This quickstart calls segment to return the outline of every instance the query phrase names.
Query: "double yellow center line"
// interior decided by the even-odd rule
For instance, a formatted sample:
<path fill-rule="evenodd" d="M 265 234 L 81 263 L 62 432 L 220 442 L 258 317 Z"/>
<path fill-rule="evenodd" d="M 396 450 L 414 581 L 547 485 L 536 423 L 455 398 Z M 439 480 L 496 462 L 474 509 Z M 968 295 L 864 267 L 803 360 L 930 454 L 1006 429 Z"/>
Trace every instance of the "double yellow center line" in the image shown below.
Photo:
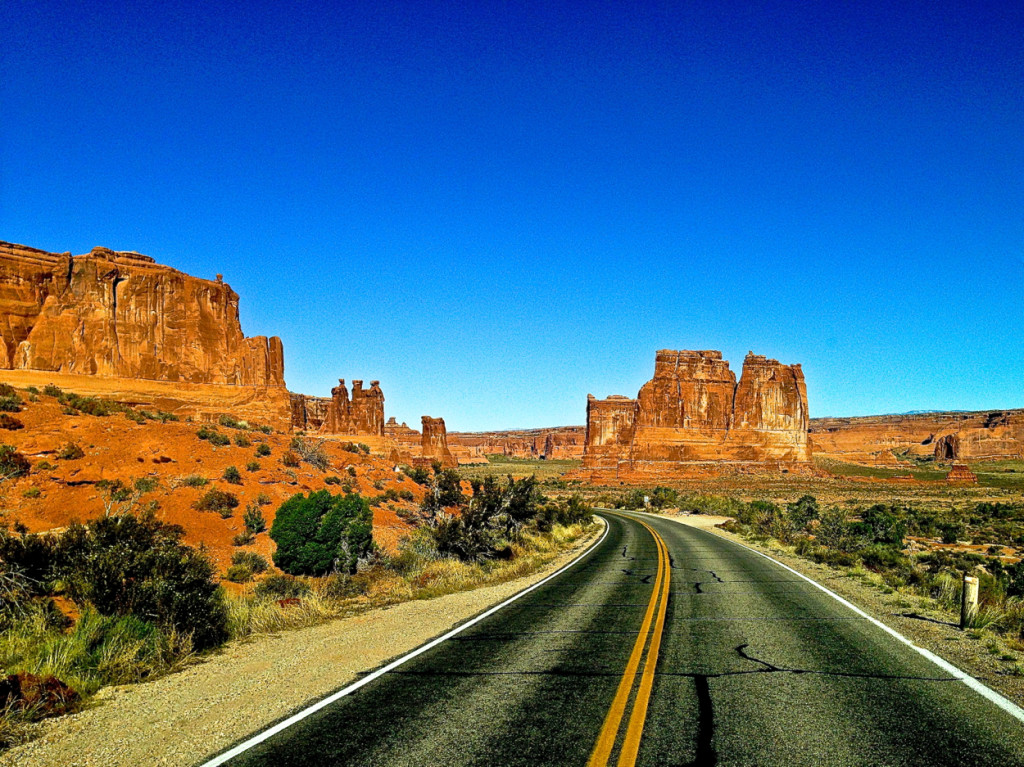
<path fill-rule="evenodd" d="M 666 545 L 660 535 L 646 523 L 629 517 L 645 527 L 655 540 L 658 553 L 658 565 L 655 586 L 625 670 L 589 760 L 588 767 L 606 767 L 619 736 L 623 719 L 632 695 L 632 704 L 617 762 L 618 767 L 632 767 L 636 761 L 651 694 L 665 620 L 670 584 L 670 568 Z M 635 680 L 642 661 L 643 668 L 638 687 Z"/>

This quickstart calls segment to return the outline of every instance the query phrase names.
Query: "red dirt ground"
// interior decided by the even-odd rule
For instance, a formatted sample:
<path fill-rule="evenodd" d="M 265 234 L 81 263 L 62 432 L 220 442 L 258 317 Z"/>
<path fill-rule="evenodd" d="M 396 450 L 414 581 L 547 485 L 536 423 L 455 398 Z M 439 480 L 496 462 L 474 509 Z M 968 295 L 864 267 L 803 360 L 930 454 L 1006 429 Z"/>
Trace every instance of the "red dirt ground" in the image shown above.
<path fill-rule="evenodd" d="M 140 496 L 138 508 L 152 501 L 158 502 L 157 518 L 183 526 L 186 544 L 204 546 L 222 572 L 230 563 L 233 537 L 243 529 L 242 516 L 247 503 L 263 492 L 272 500 L 262 508 L 269 530 L 279 504 L 295 493 L 328 489 L 337 494 L 341 487 L 326 485 L 324 479 L 332 474 L 352 484 L 353 489 L 371 498 L 389 489 L 410 490 L 420 501 L 424 489 L 397 471 L 383 455 L 356 455 L 341 448 L 349 441 L 361 441 L 355 437 L 324 441 L 332 466 L 324 473 L 305 463 L 290 469 L 280 463 L 293 435 L 281 433 L 242 432 L 221 426 L 216 429 L 233 439 L 231 445 L 217 448 L 195 436 L 200 423 L 148 421 L 139 425 L 120 412 L 104 417 L 65 414 L 55 398 L 39 394 L 37 402 L 30 402 L 28 394 L 19 392 L 26 404 L 21 413 L 12 414 L 26 427 L 15 431 L 0 430 L 0 443 L 14 445 L 34 465 L 29 475 L 0 483 L 0 525 L 24 524 L 31 531 L 49 530 L 102 515 L 109 494 L 96 484 L 99 480 L 119 480 L 129 487 L 139 477 L 158 479 L 158 488 Z M 404 506 L 412 509 L 412 502 L 397 501 L 374 507 L 374 539 L 383 547 L 392 551 L 409 527 L 395 512 Z M 196 511 L 192 506 L 211 486 L 234 493 L 240 502 L 232 517 L 223 520 L 218 513 Z M 275 543 L 263 532 L 246 548 L 270 558 Z M 86 456 L 76 460 L 62 460 L 55 456 L 68 441 L 80 445 Z M 176 479 L 197 473 L 211 481 L 204 487 L 176 486 Z M 243 477 L 239 486 L 221 479 L 226 466 L 236 466 Z M 273 451 L 269 457 L 257 457 L 254 446 L 266 441 Z M 245 433 L 253 445 L 245 448 L 234 445 L 235 436 Z M 255 458 L 262 467 L 250 473 L 245 465 Z M 43 460 L 54 466 L 50 469 L 36 468 Z M 351 477 L 347 468 L 354 467 L 357 476 Z"/>

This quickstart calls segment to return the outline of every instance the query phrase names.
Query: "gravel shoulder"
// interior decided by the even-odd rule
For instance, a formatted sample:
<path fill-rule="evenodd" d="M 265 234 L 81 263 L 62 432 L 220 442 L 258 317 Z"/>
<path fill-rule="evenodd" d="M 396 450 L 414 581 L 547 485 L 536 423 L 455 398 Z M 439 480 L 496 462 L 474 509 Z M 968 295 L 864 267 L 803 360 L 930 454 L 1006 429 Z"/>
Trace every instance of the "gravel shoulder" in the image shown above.
<path fill-rule="evenodd" d="M 327 695 L 531 585 L 578 556 L 598 539 L 599 530 L 557 557 L 540 572 L 510 582 L 426 600 L 408 602 L 308 628 L 233 643 L 180 672 L 147 683 L 104 688 L 83 712 L 39 723 L 39 738 L 0 755 L 0 766 L 32 767 L 59 764 L 69 767 L 92 765 L 117 766 L 198 764 L 243 739 Z"/>
<path fill-rule="evenodd" d="M 959 616 L 937 609 L 931 601 L 903 593 L 883 594 L 881 590 L 839 570 L 794 555 L 780 547 L 756 543 L 715 526 L 726 521 L 727 517 L 670 513 L 658 515 L 683 524 L 704 529 L 764 553 L 832 590 L 884 624 L 897 631 L 917 645 L 938 655 L 1018 705 L 1024 707 L 1024 678 L 1010 673 L 1015 662 L 1002 660 L 985 645 L 992 639 L 977 639 L 960 630 L 958 624 Z"/>

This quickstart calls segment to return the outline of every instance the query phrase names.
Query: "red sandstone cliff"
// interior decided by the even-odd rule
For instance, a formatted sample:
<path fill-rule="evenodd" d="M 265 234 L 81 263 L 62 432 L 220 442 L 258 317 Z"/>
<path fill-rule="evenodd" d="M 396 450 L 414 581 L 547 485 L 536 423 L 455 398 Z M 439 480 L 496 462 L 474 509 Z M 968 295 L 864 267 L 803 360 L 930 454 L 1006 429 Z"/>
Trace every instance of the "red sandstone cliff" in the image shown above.
<path fill-rule="evenodd" d="M 584 468 L 594 478 L 670 477 L 712 471 L 811 471 L 811 451 L 807 436 L 808 416 L 806 388 L 800 365 L 786 365 L 751 353 L 747 356 L 739 384 L 719 351 L 658 351 L 654 377 L 642 387 L 635 401 L 618 395 L 600 401 L 588 395 L 587 422 Z"/>
<path fill-rule="evenodd" d="M 21 386 L 55 384 L 80 394 L 102 396 L 206 418 L 225 412 L 282 426 L 288 422 L 288 396 L 284 384 L 283 348 L 279 338 L 245 337 L 240 328 L 237 294 L 221 280 L 203 280 L 159 264 L 146 255 L 97 248 L 85 255 L 58 254 L 0 241 L 0 367 L 5 381 Z"/>
<path fill-rule="evenodd" d="M 96 248 L 87 255 L 56 254 L 0 241 L 0 368 L 189 383 L 284 387 L 283 347 L 279 338 L 245 337 L 239 325 L 238 296 L 225 282 L 194 278 L 139 254 Z"/>
<path fill-rule="evenodd" d="M 933 456 L 940 461 L 1024 458 L 1024 409 L 991 411 L 923 413 L 842 418 L 820 418 L 810 420 L 810 434 L 816 455 L 841 460 L 872 464 L 891 464 L 899 462 L 904 456 Z"/>

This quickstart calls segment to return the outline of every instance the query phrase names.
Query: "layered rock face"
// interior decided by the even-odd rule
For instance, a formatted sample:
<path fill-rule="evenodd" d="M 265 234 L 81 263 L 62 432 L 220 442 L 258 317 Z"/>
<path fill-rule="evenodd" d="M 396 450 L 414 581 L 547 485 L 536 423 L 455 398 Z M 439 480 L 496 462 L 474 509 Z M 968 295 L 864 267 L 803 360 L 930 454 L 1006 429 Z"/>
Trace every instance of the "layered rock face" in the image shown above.
<path fill-rule="evenodd" d="M 283 347 L 278 337 L 245 337 L 240 328 L 237 294 L 219 278 L 215 281 L 199 279 L 156 263 L 152 258 L 135 253 L 96 248 L 86 255 L 56 254 L 8 243 L 0 243 L 0 368 L 185 383 L 267 387 L 284 387 Z"/>
<path fill-rule="evenodd" d="M 800 365 L 785 365 L 762 356 L 748 354 L 739 383 L 719 351 L 661 351 L 657 352 L 654 377 L 642 387 L 636 400 L 616 395 L 601 401 L 588 395 L 586 440 L 583 461 L 584 470 L 594 479 L 644 479 L 653 476 L 681 476 L 727 471 L 811 471 L 811 452 L 807 436 L 808 416 L 806 387 Z"/>
<path fill-rule="evenodd" d="M 810 423 L 810 433 L 816 455 L 837 460 L 880 465 L 897 464 L 906 457 L 930 455 L 941 461 L 1015 459 L 1024 458 L 1024 409 L 988 411 L 919 413 L 915 414 L 813 419 Z"/>
<path fill-rule="evenodd" d="M 579 426 L 549 428 L 470 433 L 458 432 L 448 433 L 449 445 L 462 464 L 471 459 L 475 462 L 483 461 L 487 455 L 498 455 L 529 459 L 582 459 L 585 436 L 585 427 Z"/>

